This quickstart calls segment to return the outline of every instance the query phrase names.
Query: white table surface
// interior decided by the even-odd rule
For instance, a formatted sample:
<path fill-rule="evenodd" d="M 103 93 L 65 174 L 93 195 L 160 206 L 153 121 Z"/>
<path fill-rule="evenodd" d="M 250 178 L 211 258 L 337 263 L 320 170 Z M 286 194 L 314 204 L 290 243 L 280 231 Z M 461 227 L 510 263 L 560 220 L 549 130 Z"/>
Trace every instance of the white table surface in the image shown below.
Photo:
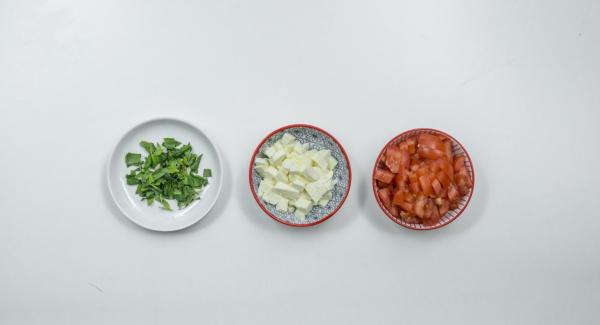
<path fill-rule="evenodd" d="M 0 324 L 593 324 L 600 318 L 600 171 L 600 1 L 82 1 L 0 1 L 0 253 Z M 158 115 L 185 118 L 213 136 L 223 153 L 227 174 L 222 195 L 213 212 L 193 228 L 165 235 L 140 229 L 120 214 L 107 195 L 104 171 L 107 156 L 123 133 L 138 123 Z M 336 216 L 311 229 L 295 229 L 278 224 L 263 214 L 250 196 L 246 170 L 254 147 L 271 130 L 296 121 L 321 126 L 339 138 L 349 153 L 355 177 L 347 203 Z M 474 158 L 477 184 L 471 205 L 457 221 L 442 229 L 429 232 L 412 232 L 393 223 L 378 210 L 370 186 L 370 175 L 376 154 L 387 140 L 406 129 L 429 126 L 447 131 L 462 141 Z"/>

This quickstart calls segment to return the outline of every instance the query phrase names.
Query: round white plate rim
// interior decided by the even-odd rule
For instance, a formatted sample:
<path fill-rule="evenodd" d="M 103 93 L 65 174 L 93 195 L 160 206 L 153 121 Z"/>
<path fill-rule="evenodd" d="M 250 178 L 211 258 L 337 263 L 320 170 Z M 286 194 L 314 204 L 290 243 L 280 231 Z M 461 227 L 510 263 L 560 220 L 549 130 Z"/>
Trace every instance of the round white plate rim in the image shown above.
<path fill-rule="evenodd" d="M 218 147 L 209 135 L 197 127 L 195 125 L 180 118 L 168 116 L 162 116 L 160 117 L 154 117 L 139 123 L 126 131 L 119 139 L 111 151 L 108 158 L 105 171 L 106 177 L 107 187 L 113 202 L 121 212 L 124 215 L 135 224 L 143 228 L 159 232 L 173 232 L 187 228 L 195 224 L 204 218 L 214 207 L 220 196 L 223 184 L 223 163 L 219 148 Z M 221 172 L 214 199 L 209 205 L 204 214 L 198 215 L 197 217 L 190 219 L 190 222 L 182 224 L 180 226 L 168 228 L 161 228 L 141 223 L 137 220 L 129 215 L 123 207 L 119 203 L 112 187 L 110 179 L 111 171 L 111 163 L 117 149 L 130 133 L 146 125 L 162 121 L 170 121 L 180 123 L 188 126 L 205 137 L 213 148 L 216 154 L 219 168 Z"/>

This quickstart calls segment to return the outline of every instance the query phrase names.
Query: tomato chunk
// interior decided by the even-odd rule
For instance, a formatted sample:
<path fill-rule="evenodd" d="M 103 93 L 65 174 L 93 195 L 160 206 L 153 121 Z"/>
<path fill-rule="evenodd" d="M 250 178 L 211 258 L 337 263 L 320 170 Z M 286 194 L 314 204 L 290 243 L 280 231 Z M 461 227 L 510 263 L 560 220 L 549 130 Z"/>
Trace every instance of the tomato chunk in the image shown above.
<path fill-rule="evenodd" d="M 443 191 L 443 189 L 441 183 L 436 179 L 434 179 L 431 183 L 431 184 L 436 196 L 439 197 L 442 195 Z"/>
<path fill-rule="evenodd" d="M 442 140 L 438 137 L 432 134 L 425 133 L 421 133 L 418 138 L 419 144 L 419 148 L 428 147 L 426 148 L 436 149 L 441 151 L 444 150 L 444 146 Z"/>
<path fill-rule="evenodd" d="M 383 188 L 378 191 L 379 197 L 383 205 L 388 209 L 391 207 L 391 192 L 389 188 Z"/>
<path fill-rule="evenodd" d="M 385 164 L 393 174 L 399 172 L 400 168 L 402 164 L 402 154 L 399 149 L 395 147 L 397 146 L 393 146 L 389 148 L 388 148 L 386 152 L 386 155 Z"/>
<path fill-rule="evenodd" d="M 404 201 L 404 192 L 400 190 L 397 190 L 394 194 L 392 202 L 392 204 L 397 205 Z"/>
<path fill-rule="evenodd" d="M 377 168 L 375 174 L 375 179 L 382 182 L 382 183 L 389 184 L 391 183 L 395 176 L 395 174 L 389 171 Z"/>
<path fill-rule="evenodd" d="M 423 194 L 426 196 L 431 196 L 433 192 L 431 181 L 427 175 L 423 175 L 419 177 L 419 182 L 423 190 Z"/>

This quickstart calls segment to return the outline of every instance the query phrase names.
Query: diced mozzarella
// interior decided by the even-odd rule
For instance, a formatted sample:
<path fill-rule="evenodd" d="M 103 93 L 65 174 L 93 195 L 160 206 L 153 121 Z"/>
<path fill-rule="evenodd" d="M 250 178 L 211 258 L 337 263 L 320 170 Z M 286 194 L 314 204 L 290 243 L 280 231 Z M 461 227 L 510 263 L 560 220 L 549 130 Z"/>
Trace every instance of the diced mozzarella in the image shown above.
<path fill-rule="evenodd" d="M 256 166 L 255 169 L 259 174 L 261 176 L 264 178 L 266 177 L 266 171 L 268 167 L 268 164 L 267 166 L 259 165 L 261 166 Z"/>
<path fill-rule="evenodd" d="M 331 157 L 331 154 L 329 150 L 321 150 L 314 153 L 312 158 L 315 163 L 322 169 L 328 169 L 329 158 Z"/>
<path fill-rule="evenodd" d="M 308 168 L 307 168 L 303 176 L 305 176 L 310 179 L 314 181 L 315 181 L 319 180 L 322 176 L 321 170 L 315 167 L 310 167 Z"/>
<path fill-rule="evenodd" d="M 299 219 L 303 220 L 305 219 L 307 214 L 308 214 L 308 211 L 303 210 L 299 209 L 296 209 L 294 213 L 295 217 Z"/>
<path fill-rule="evenodd" d="M 297 209 L 302 210 L 309 211 L 312 207 L 312 202 L 304 196 L 300 196 L 295 202 L 294 204 Z"/>
<path fill-rule="evenodd" d="M 268 166 L 269 164 L 267 159 L 258 157 L 258 158 L 255 159 L 255 166 Z"/>
<path fill-rule="evenodd" d="M 273 186 L 272 191 L 280 195 L 289 199 L 297 199 L 300 195 L 300 191 L 295 188 L 292 186 L 283 182 L 278 182 Z"/>
<path fill-rule="evenodd" d="M 307 184 L 307 181 L 301 176 L 296 176 L 292 181 L 291 185 L 295 188 L 300 191 L 304 190 Z"/>
<path fill-rule="evenodd" d="M 329 191 L 329 182 L 320 180 L 322 181 L 313 182 L 306 185 L 306 192 L 307 192 L 314 203 L 318 203 L 325 193 Z"/>
<path fill-rule="evenodd" d="M 292 135 L 288 133 L 285 133 L 280 140 L 279 140 L 281 144 L 287 145 L 288 144 L 292 144 L 295 140 L 296 138 Z"/>
<path fill-rule="evenodd" d="M 280 174 L 278 170 L 274 167 L 272 166 L 270 166 L 266 168 L 264 172 L 265 174 L 265 178 L 268 178 L 277 179 L 278 175 Z"/>
<path fill-rule="evenodd" d="M 331 157 L 330 157 L 328 161 L 328 169 L 333 170 L 337 166 L 338 162 L 335 158 Z"/>
<path fill-rule="evenodd" d="M 258 194 L 259 196 L 263 196 L 266 193 L 270 192 L 272 189 L 274 185 L 272 179 L 265 179 L 261 181 L 258 188 Z"/>
<path fill-rule="evenodd" d="M 332 192 L 330 191 L 324 194 L 320 201 L 319 199 L 318 205 L 323 207 L 327 205 L 332 198 Z"/>
<path fill-rule="evenodd" d="M 288 178 L 282 170 L 279 170 L 276 175 L 275 179 L 280 182 L 284 182 L 286 183 L 288 182 Z"/>
<path fill-rule="evenodd" d="M 263 199 L 269 203 L 275 205 L 277 205 L 282 198 L 281 196 L 275 193 L 271 192 L 267 192 L 264 196 L 263 194 Z"/>
<path fill-rule="evenodd" d="M 303 154 L 307 151 L 304 149 L 306 149 L 302 144 L 298 143 L 296 143 L 293 148 L 294 152 L 298 154 Z"/>
<path fill-rule="evenodd" d="M 289 200 L 285 198 L 281 198 L 276 205 L 277 209 L 283 211 L 287 211 L 288 209 Z"/>
<path fill-rule="evenodd" d="M 273 165 L 277 165 L 281 162 L 283 161 L 287 154 L 286 150 L 282 148 L 282 149 L 275 152 L 270 159 L 270 163 Z"/>
<path fill-rule="evenodd" d="M 264 152 L 265 155 L 270 158 L 274 155 L 277 150 L 273 147 L 268 147 L 270 148 L 267 148 Z"/>

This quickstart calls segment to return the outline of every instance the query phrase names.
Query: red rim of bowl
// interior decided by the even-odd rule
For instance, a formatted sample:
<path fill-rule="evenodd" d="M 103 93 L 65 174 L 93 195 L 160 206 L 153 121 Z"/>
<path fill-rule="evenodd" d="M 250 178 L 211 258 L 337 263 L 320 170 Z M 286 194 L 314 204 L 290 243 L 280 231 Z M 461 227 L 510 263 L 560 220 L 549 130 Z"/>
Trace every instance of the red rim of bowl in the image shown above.
<path fill-rule="evenodd" d="M 372 182 L 373 193 L 380 208 L 389 219 L 398 224 L 409 229 L 416 230 L 432 230 L 440 228 L 449 224 L 458 218 L 462 214 L 469 204 L 475 188 L 475 170 L 470 155 L 462 144 L 455 138 L 445 132 L 436 129 L 428 128 L 415 128 L 402 132 L 387 142 L 378 155 L 373 169 Z M 413 133 L 417 134 L 419 132 L 434 132 L 446 136 L 459 146 L 464 153 L 471 167 L 471 189 L 466 201 L 456 215 L 444 222 L 429 227 L 420 225 L 403 222 L 389 213 L 380 200 L 377 191 L 377 186 L 375 178 L 375 174 L 381 158 L 386 149 L 390 144 L 408 134 Z"/>
<path fill-rule="evenodd" d="M 279 128 L 273 131 L 262 140 L 255 149 L 250 162 L 249 171 L 249 185 L 254 198 L 261 209 L 270 217 L 276 221 L 285 225 L 295 227 L 310 227 L 321 223 L 327 220 L 337 213 L 344 204 L 348 196 L 350 190 L 352 179 L 352 173 L 349 158 L 344 148 L 339 141 L 335 137 L 325 130 L 315 126 L 307 124 L 291 124 Z M 252 176 L 254 161 L 260 149 L 266 141 L 268 141 L 271 137 L 280 132 L 295 127 L 311 128 L 323 133 L 333 140 L 339 147 L 346 161 L 348 168 L 348 184 L 347 189 L 339 205 L 330 213 L 324 217 L 312 223 L 300 224 L 291 223 L 287 221 L 280 219 L 265 208 L 264 204 L 257 194 L 254 188 Z"/>

